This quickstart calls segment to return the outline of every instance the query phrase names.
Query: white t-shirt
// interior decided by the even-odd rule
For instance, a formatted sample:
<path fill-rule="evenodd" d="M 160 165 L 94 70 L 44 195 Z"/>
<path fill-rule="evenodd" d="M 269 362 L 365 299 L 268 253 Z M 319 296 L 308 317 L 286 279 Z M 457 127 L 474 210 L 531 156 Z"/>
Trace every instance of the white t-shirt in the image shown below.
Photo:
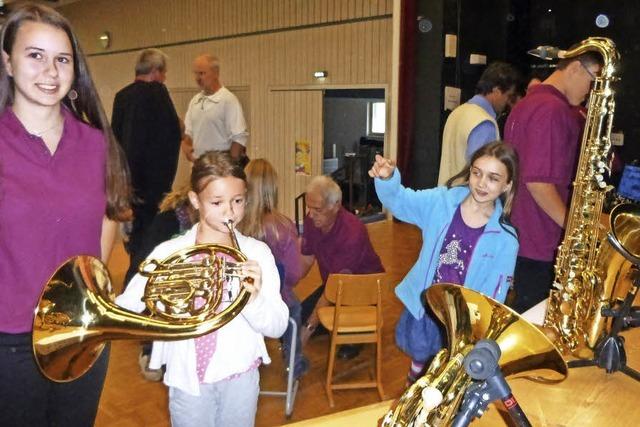
<path fill-rule="evenodd" d="M 197 157 L 210 150 L 224 151 L 229 150 L 233 141 L 246 146 L 248 135 L 247 127 L 241 105 L 236 96 L 223 86 L 212 95 L 206 95 L 202 92 L 195 95 L 190 102 L 185 118 L 185 133 L 191 137 L 193 141 L 194 155 Z"/>

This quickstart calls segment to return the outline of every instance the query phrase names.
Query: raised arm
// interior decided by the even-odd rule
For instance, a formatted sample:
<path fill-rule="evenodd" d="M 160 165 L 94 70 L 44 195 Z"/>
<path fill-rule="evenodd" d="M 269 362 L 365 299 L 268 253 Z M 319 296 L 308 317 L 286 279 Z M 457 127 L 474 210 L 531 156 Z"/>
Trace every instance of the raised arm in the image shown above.
<path fill-rule="evenodd" d="M 403 221 L 419 225 L 424 224 L 426 218 L 434 201 L 434 197 L 438 194 L 446 191 L 446 187 L 440 187 L 433 189 L 417 191 L 409 188 L 404 187 L 401 183 L 400 171 L 396 168 L 394 162 L 381 156 L 377 155 L 374 163 L 368 174 L 374 178 L 374 182 L 377 195 L 386 208 L 390 210 L 394 216 Z"/>

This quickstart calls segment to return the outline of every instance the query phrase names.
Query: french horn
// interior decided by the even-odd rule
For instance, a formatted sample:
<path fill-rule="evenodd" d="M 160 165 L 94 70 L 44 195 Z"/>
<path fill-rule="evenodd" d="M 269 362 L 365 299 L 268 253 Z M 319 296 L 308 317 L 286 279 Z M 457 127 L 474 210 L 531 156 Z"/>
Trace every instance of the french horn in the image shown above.
<path fill-rule="evenodd" d="M 222 327 L 241 312 L 251 296 L 239 282 L 250 279 L 241 277 L 239 263 L 248 260 L 240 250 L 230 221 L 228 225 L 234 247 L 214 244 L 196 245 L 176 252 L 161 261 L 149 260 L 140 265 L 139 273 L 147 277 L 143 299 L 148 310 L 148 315 L 135 313 L 116 305 L 110 277 L 106 266 L 97 258 L 84 255 L 72 257 L 59 267 L 45 286 L 34 314 L 32 337 L 33 352 L 39 369 L 49 379 L 56 382 L 67 382 L 75 380 L 87 372 L 99 357 L 107 341 L 120 339 L 173 341 L 199 337 Z"/>
<path fill-rule="evenodd" d="M 431 286 L 426 290 L 426 298 L 433 311 L 446 328 L 449 346 L 438 353 L 424 375 L 408 388 L 383 419 L 382 426 L 391 427 L 449 426 L 458 411 L 466 390 L 472 382 L 463 365 L 464 358 L 474 347 L 477 342 L 483 339 L 494 340 L 498 345 L 502 353 L 499 360 L 500 369 L 505 377 L 527 377 L 537 381 L 552 383 L 562 381 L 567 376 L 568 368 L 559 351 L 543 332 L 509 308 L 478 292 L 458 285 L 444 283 Z"/>

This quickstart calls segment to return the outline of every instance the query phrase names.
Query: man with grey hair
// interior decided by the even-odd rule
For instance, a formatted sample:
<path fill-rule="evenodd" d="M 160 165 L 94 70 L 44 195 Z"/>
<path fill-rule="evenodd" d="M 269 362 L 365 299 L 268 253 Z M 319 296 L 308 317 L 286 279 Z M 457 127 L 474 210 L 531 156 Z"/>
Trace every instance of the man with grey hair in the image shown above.
<path fill-rule="evenodd" d="M 207 151 L 228 151 L 234 160 L 241 161 L 246 158 L 245 154 L 248 136 L 247 127 L 242 108 L 236 96 L 221 84 L 219 77 L 220 67 L 218 58 L 209 54 L 201 54 L 194 60 L 193 69 L 195 80 L 202 91 L 193 97 L 189 104 L 185 119 L 185 137 L 182 144 L 182 148 L 187 158 L 192 161 Z"/>
<path fill-rule="evenodd" d="M 342 206 L 342 192 L 337 183 L 327 176 L 315 176 L 308 185 L 304 196 L 308 213 L 305 217 L 301 249 L 303 257 L 303 272 L 308 272 L 313 263 L 317 260 L 322 280 L 322 284 L 315 292 L 302 302 L 302 323 L 306 325 L 301 334 L 304 344 L 318 325 L 317 308 L 328 303 L 322 296 L 327 278 L 331 273 L 364 274 L 383 272 L 384 268 L 370 241 L 366 227 L 358 218 Z M 343 358 L 355 357 L 359 351 L 359 346 L 342 346 L 337 354 Z"/>
<path fill-rule="evenodd" d="M 159 49 L 146 49 L 139 54 L 135 67 L 135 80 L 117 93 L 114 100 L 111 126 L 116 137 L 125 151 L 131 173 L 132 185 L 135 197 L 133 204 L 133 221 L 127 249 L 132 260 L 137 252 L 140 248 L 145 232 L 158 211 L 158 206 L 164 195 L 171 190 L 177 167 L 181 135 L 181 124 L 168 91 L 164 84 L 167 70 L 167 56 Z M 125 285 L 137 270 L 137 265 L 130 265 L 125 280 Z"/>

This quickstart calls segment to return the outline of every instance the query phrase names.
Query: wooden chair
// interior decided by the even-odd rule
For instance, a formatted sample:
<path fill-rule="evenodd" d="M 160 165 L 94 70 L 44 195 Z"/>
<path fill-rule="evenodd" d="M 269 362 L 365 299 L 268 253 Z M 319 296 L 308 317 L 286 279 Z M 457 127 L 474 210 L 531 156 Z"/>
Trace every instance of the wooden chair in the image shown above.
<path fill-rule="evenodd" d="M 326 381 L 326 390 L 330 406 L 334 407 L 333 389 L 377 388 L 380 399 L 385 399 L 381 380 L 382 324 L 381 291 L 385 273 L 376 274 L 331 274 L 327 280 L 324 294 L 328 301 L 336 305 L 322 307 L 318 309 L 318 316 L 321 323 L 331 334 L 331 338 Z M 376 345 L 375 371 L 373 381 L 365 382 L 333 383 L 333 373 L 337 346 L 345 344 L 361 344 L 370 343 Z"/>

